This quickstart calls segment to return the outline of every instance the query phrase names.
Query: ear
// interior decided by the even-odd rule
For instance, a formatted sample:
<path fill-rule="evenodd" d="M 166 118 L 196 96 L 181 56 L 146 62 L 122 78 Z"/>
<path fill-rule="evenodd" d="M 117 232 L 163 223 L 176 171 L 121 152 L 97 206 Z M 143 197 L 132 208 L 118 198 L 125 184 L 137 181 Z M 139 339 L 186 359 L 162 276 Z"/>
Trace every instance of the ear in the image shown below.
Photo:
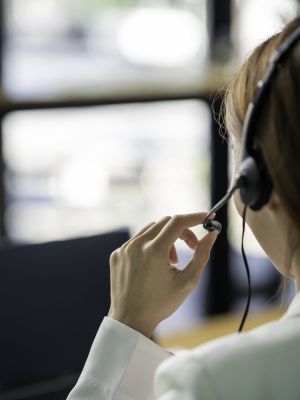
<path fill-rule="evenodd" d="M 279 208 L 280 208 L 282 203 L 280 198 L 277 192 L 273 189 L 271 193 L 270 198 L 267 204 L 266 205 L 267 210 L 273 212 L 277 212 Z"/>

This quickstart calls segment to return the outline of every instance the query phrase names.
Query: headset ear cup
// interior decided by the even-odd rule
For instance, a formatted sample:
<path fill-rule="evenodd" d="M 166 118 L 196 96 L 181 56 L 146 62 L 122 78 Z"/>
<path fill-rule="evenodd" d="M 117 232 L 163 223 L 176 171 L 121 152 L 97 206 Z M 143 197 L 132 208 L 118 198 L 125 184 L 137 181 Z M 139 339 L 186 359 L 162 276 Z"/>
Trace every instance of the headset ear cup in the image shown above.
<path fill-rule="evenodd" d="M 250 156 L 244 159 L 241 164 L 237 180 L 241 182 L 240 189 L 240 195 L 242 200 L 244 204 L 249 206 L 252 210 L 257 211 L 261 209 L 269 200 L 272 189 L 272 182 L 264 162 L 261 156 L 256 152 L 257 159 Z"/>

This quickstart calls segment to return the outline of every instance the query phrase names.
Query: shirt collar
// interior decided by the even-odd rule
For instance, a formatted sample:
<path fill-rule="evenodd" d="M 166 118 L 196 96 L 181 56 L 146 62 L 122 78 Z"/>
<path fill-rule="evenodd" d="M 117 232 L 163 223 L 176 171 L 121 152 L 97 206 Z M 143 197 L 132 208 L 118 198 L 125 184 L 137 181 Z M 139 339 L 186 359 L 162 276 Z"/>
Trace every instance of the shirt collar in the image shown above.
<path fill-rule="evenodd" d="M 289 317 L 288 318 L 296 316 L 300 316 L 300 292 L 298 292 L 293 299 L 290 304 L 287 310 L 283 316 L 283 318 Z"/>

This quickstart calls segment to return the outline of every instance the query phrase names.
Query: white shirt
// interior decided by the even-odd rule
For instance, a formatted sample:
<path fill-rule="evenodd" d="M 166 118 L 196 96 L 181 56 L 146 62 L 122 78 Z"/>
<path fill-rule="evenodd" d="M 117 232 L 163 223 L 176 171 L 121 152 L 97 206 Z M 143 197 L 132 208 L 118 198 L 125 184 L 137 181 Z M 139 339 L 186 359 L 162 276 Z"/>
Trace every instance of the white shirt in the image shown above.
<path fill-rule="evenodd" d="M 196 400 L 242 400 L 292 400 L 300 399 L 300 293 L 298 293 L 282 318 L 245 333 L 229 335 L 190 350 L 185 350 L 176 355 L 172 355 L 143 335 L 123 324 L 106 317 L 102 322 L 81 375 L 75 387 L 69 395 L 68 400 Z"/>

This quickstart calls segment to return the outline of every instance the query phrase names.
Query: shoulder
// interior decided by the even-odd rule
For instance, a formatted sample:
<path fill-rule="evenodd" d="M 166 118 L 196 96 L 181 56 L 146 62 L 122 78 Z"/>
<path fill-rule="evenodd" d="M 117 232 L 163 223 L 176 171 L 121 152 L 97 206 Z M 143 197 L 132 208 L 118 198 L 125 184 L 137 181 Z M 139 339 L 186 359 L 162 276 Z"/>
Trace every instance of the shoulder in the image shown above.
<path fill-rule="evenodd" d="M 236 399 L 240 398 L 247 399 L 259 398 L 263 395 L 267 398 L 277 399 L 288 398 L 294 398 L 291 390 L 298 394 L 300 393 L 300 384 L 297 371 L 300 365 L 300 319 L 281 320 L 267 324 L 246 333 L 229 335 L 193 349 L 182 352 L 161 365 L 157 372 L 157 381 L 162 376 L 162 381 L 187 387 L 194 393 L 210 393 L 203 399 Z M 291 396 L 287 397 L 288 392 Z"/>

